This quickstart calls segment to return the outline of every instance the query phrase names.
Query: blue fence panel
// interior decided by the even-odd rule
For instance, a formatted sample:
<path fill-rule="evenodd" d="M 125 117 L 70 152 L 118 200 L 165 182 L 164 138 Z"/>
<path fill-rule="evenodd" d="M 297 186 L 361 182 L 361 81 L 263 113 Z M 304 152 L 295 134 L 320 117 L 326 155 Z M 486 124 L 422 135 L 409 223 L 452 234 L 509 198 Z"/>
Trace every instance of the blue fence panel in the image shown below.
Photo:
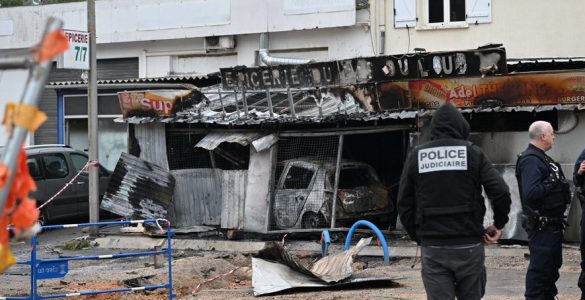
<path fill-rule="evenodd" d="M 31 269 L 30 286 L 30 296 L 26 297 L 4 297 L 0 296 L 0 299 L 14 300 L 23 299 L 29 300 L 63 298 L 69 297 L 110 293 L 127 292 L 150 290 L 165 288 L 169 290 L 169 299 L 173 299 L 177 296 L 173 294 L 172 275 L 172 233 L 169 221 L 162 219 L 149 219 L 145 220 L 118 221 L 104 222 L 72 224 L 42 226 L 42 230 L 71 228 L 82 227 L 92 227 L 108 225 L 128 225 L 142 223 L 154 223 L 165 222 L 167 226 L 167 249 L 158 251 L 130 252 L 107 255 L 87 256 L 81 256 L 65 258 L 49 259 L 37 259 L 37 236 L 32 236 L 32 242 L 31 259 L 28 261 L 18 261 L 17 264 L 25 265 L 29 265 Z M 65 276 L 69 271 L 69 261 L 90 260 L 115 259 L 126 257 L 133 257 L 155 255 L 161 254 L 166 254 L 168 261 L 168 283 L 159 285 L 152 285 L 140 287 L 125 288 L 106 290 L 88 291 L 76 292 L 61 294 L 54 294 L 40 295 L 38 292 L 38 281 L 46 279 L 61 278 Z"/>

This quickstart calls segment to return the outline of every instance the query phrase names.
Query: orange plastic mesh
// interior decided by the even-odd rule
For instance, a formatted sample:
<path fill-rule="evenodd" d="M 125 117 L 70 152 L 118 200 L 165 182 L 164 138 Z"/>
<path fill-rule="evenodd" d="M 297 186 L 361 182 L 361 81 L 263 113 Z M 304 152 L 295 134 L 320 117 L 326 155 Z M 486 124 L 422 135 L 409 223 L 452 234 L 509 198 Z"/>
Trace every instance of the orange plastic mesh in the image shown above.
<path fill-rule="evenodd" d="M 30 175 L 27 163 L 27 155 L 22 147 L 18 156 L 15 176 L 11 186 L 7 186 L 6 183 L 9 171 L 5 166 L 0 164 L 0 187 L 3 189 L 10 188 L 6 202 L 0 217 L 0 272 L 15 263 L 14 258 L 10 252 L 8 231 L 7 229 L 9 225 L 13 226 L 15 233 L 19 233 L 32 227 L 38 218 L 39 212 L 36 207 L 36 201 L 28 197 L 29 193 L 36 190 L 36 183 Z"/>
<path fill-rule="evenodd" d="M 66 36 L 62 30 L 56 30 L 47 34 L 43 40 L 40 46 L 34 54 L 34 59 L 39 63 L 44 62 L 50 60 L 69 49 L 69 44 Z"/>

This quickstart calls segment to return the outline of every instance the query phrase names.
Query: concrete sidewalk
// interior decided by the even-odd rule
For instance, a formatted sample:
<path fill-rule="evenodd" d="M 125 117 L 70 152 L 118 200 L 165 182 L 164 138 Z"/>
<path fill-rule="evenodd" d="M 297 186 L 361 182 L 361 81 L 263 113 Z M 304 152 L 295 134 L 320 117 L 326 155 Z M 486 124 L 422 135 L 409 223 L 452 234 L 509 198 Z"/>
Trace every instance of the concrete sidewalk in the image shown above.
<path fill-rule="evenodd" d="M 181 250 L 214 251 L 225 252 L 235 252 L 244 254 L 254 253 L 264 248 L 267 242 L 263 241 L 237 241 L 202 239 L 172 239 L 172 249 Z M 161 245 L 166 246 L 166 239 L 162 238 L 154 238 L 142 236 L 111 235 L 95 239 L 101 248 L 116 249 L 152 249 L 156 246 Z M 486 257 L 522 257 L 529 252 L 527 246 L 515 245 L 491 245 L 486 247 Z M 401 241 L 388 243 L 390 257 L 409 258 L 420 254 L 420 249 L 412 242 L 403 240 Z M 286 243 L 288 249 L 292 251 L 321 252 L 321 245 L 314 241 L 291 241 Z M 381 247 L 373 246 L 367 246 L 360 253 L 361 256 L 383 256 L 384 254 Z M 343 251 L 343 243 L 335 242 L 329 248 L 329 253 L 335 253 Z"/>

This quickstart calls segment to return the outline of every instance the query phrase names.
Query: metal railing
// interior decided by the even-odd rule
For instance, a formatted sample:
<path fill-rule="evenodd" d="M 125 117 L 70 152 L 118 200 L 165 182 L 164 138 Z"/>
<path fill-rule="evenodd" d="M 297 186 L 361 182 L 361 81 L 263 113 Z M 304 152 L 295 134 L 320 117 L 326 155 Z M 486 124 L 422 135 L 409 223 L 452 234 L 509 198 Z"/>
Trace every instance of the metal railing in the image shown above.
<path fill-rule="evenodd" d="M 118 221 L 74 224 L 42 226 L 42 230 L 71 228 L 84 227 L 94 227 L 108 225 L 126 225 L 144 223 L 154 223 L 160 226 L 158 222 L 165 222 L 167 226 L 167 248 L 156 251 L 131 252 L 105 255 L 81 256 L 63 258 L 41 259 L 37 257 L 37 236 L 32 236 L 32 242 L 31 259 L 27 261 L 18 261 L 17 264 L 30 266 L 30 295 L 23 297 L 4 297 L 0 296 L 0 299 L 14 300 L 19 299 L 32 299 L 30 300 L 44 299 L 65 298 L 69 297 L 113 293 L 143 291 L 164 288 L 169 290 L 169 300 L 177 296 L 173 294 L 172 275 L 172 249 L 171 244 L 172 234 L 169 221 L 162 219 L 149 219 L 145 220 Z M 41 295 L 38 291 L 38 281 L 41 280 L 61 278 L 65 277 L 69 270 L 69 261 L 92 260 L 114 259 L 132 257 L 162 255 L 167 254 L 168 266 L 168 283 L 156 285 L 149 285 L 140 287 L 124 288 L 105 290 L 86 291 L 55 294 L 49 294 Z"/>

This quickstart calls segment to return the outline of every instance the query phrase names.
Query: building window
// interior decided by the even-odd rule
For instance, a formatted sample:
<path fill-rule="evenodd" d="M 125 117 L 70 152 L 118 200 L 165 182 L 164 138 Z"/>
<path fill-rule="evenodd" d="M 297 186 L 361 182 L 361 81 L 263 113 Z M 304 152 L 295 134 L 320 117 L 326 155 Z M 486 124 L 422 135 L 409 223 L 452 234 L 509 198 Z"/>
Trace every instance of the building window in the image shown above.
<path fill-rule="evenodd" d="M 465 0 L 428 0 L 428 23 L 442 23 L 459 22 L 463 22 L 466 20 L 465 11 L 466 13 L 465 4 Z"/>
<path fill-rule="evenodd" d="M 394 27 L 399 28 L 438 29 L 443 28 L 467 27 L 466 23 L 476 25 L 484 23 L 491 23 L 492 19 L 491 4 L 491 0 L 394 0 Z"/>
<path fill-rule="evenodd" d="M 98 152 L 100 164 L 109 170 L 113 170 L 121 153 L 127 151 L 127 124 L 114 122 L 115 119 L 122 116 L 117 94 L 102 94 L 98 96 L 98 141 L 99 147 Z M 88 139 L 88 118 L 87 95 L 63 95 L 64 139 L 64 143 L 82 151 L 89 148 Z"/>

